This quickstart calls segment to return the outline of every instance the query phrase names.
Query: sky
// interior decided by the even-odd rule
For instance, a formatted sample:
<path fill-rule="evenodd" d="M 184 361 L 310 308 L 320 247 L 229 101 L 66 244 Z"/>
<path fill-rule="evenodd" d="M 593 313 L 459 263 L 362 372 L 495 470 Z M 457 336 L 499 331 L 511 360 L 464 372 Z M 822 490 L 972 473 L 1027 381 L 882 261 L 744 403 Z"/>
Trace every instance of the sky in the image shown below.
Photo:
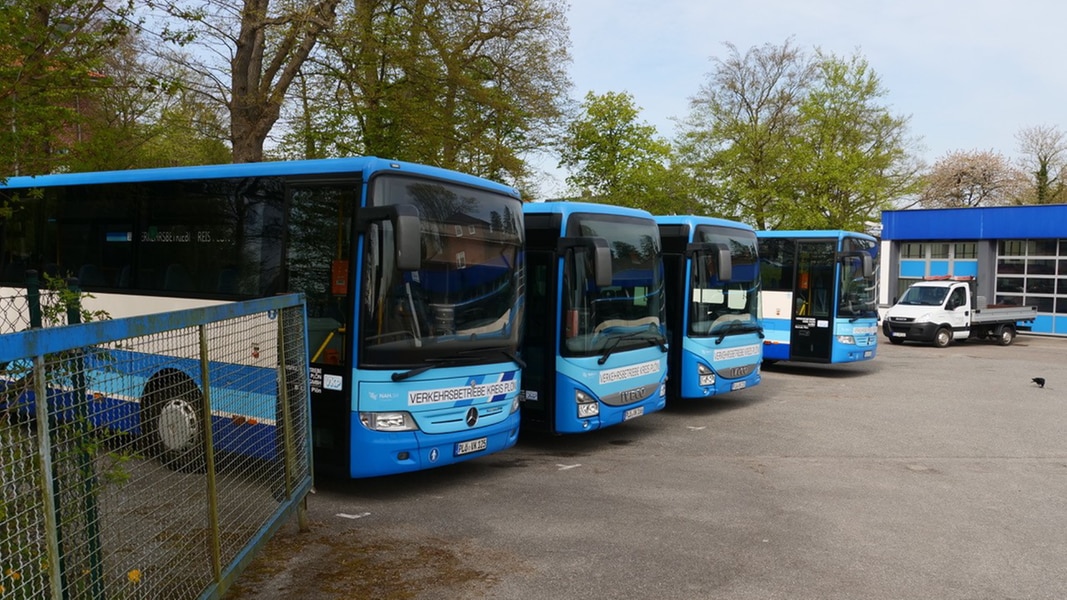
<path fill-rule="evenodd" d="M 689 102 L 714 69 L 713 59 L 728 56 L 727 42 L 734 44 L 742 55 L 749 49 L 767 44 L 780 46 L 788 39 L 809 54 L 818 48 L 844 58 L 859 53 L 880 78 L 887 94 L 879 100 L 895 115 L 909 117 L 909 134 L 921 139 L 922 157 L 929 165 L 950 151 L 993 150 L 1012 160 L 1019 156 L 1017 133 L 1030 126 L 1055 126 L 1067 132 L 1067 3 L 1054 0 L 734 0 L 569 0 L 568 23 L 570 29 L 572 98 L 579 102 L 587 93 L 628 92 L 641 110 L 639 120 L 656 127 L 662 137 L 674 139 L 677 120 L 689 113 Z M 542 165 L 560 190 L 566 173 L 555 168 L 555 161 L 547 157 Z"/>

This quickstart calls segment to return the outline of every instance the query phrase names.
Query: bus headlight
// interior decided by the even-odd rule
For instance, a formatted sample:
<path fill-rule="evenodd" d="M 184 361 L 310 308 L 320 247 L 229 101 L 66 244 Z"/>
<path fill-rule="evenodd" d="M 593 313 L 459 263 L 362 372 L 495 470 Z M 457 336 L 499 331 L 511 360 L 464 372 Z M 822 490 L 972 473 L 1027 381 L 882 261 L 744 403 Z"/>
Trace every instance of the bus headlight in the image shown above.
<path fill-rule="evenodd" d="M 364 427 L 373 431 L 384 431 L 388 432 L 407 431 L 417 430 L 415 422 L 410 413 L 401 411 L 402 412 L 361 412 L 359 415 L 360 420 Z"/>
<path fill-rule="evenodd" d="M 599 412 L 599 403 L 596 399 L 580 390 L 576 390 L 575 395 L 575 400 L 577 404 L 578 412 L 578 418 L 586 418 L 598 416 Z"/>
<path fill-rule="evenodd" d="M 714 386 L 716 379 L 714 372 L 710 368 L 703 364 L 698 364 L 697 368 L 699 379 L 699 386 Z"/>
<path fill-rule="evenodd" d="M 520 409 L 520 400 L 518 395 L 513 400 L 511 407 L 510 413 L 513 414 Z"/>
<path fill-rule="evenodd" d="M 848 335 L 837 335 L 836 338 L 838 343 L 849 345 L 855 345 L 855 340 L 854 336 Z"/>

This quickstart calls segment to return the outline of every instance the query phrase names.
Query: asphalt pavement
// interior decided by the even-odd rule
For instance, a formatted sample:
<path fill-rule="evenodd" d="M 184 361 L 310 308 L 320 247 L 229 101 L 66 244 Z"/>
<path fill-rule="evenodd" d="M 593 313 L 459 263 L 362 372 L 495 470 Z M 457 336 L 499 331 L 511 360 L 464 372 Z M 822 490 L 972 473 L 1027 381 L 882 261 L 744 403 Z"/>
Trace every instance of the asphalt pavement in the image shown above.
<path fill-rule="evenodd" d="M 1067 339 L 1022 335 L 1009 347 L 974 341 L 945 348 L 881 343 L 876 360 L 838 367 L 783 362 L 765 369 L 761 385 L 707 401 L 669 404 L 667 409 L 606 430 L 568 437 L 522 436 L 514 449 L 458 465 L 410 475 L 355 481 L 319 480 L 309 502 L 309 529 L 288 522 L 236 582 L 228 600 L 314 598 L 554 600 L 564 598 L 628 600 L 679 599 L 1067 599 Z M 1043 389 L 1030 381 L 1037 375 L 1047 380 Z"/>

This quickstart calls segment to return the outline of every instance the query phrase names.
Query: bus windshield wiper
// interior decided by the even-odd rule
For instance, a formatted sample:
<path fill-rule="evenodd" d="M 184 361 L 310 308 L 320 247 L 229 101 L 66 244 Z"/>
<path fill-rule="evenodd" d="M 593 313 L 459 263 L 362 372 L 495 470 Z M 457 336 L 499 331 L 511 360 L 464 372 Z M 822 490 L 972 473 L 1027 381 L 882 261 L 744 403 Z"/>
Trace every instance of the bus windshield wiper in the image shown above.
<path fill-rule="evenodd" d="M 470 360 L 458 360 L 454 358 L 428 358 L 423 365 L 406 371 L 402 371 L 394 372 L 391 376 L 392 381 L 399 382 L 418 375 L 432 369 L 442 366 L 456 366 L 470 364 Z"/>
<path fill-rule="evenodd" d="M 500 354 L 519 365 L 520 368 L 526 368 L 526 363 L 514 352 L 506 348 L 480 348 L 476 349 L 467 349 L 458 352 L 456 355 L 466 357 L 488 357 L 496 354 Z"/>
<path fill-rule="evenodd" d="M 526 368 L 526 363 L 514 353 L 504 348 L 485 348 L 483 349 L 470 349 L 458 352 L 455 357 L 441 358 L 428 358 L 423 365 L 406 371 L 396 372 L 391 375 L 392 381 L 397 382 L 402 381 L 441 366 L 455 366 L 477 364 L 477 359 L 498 353 L 503 355 L 518 364 L 520 368 Z"/>
<path fill-rule="evenodd" d="M 756 332 L 760 339 L 764 339 L 763 327 L 757 325 L 744 323 L 740 321 L 732 321 L 724 327 L 715 341 L 715 344 L 721 344 L 728 335 L 736 333 Z"/>
<path fill-rule="evenodd" d="M 598 361 L 599 366 L 605 364 L 608 359 L 622 340 L 635 339 L 644 336 L 649 335 L 650 331 L 638 331 L 613 338 Z M 667 352 L 666 339 L 662 334 L 657 331 L 651 337 L 645 338 L 651 345 L 658 345 L 663 352 Z"/>

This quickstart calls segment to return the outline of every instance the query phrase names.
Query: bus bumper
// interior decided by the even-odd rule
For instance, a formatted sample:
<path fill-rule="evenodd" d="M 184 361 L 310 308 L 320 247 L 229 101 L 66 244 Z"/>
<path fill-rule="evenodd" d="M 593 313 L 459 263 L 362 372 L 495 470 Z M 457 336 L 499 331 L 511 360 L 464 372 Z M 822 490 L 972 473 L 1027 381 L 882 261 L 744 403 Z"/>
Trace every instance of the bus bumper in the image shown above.
<path fill-rule="evenodd" d="M 510 448 L 516 444 L 519 432 L 520 412 L 515 410 L 502 422 L 481 428 L 443 434 L 428 434 L 421 432 L 379 432 L 367 430 L 360 421 L 357 413 L 352 413 L 350 426 L 353 433 L 353 448 L 364 447 L 370 449 L 364 454 L 351 452 L 349 475 L 353 478 L 372 477 L 418 471 L 457 463 L 484 456 Z"/>

